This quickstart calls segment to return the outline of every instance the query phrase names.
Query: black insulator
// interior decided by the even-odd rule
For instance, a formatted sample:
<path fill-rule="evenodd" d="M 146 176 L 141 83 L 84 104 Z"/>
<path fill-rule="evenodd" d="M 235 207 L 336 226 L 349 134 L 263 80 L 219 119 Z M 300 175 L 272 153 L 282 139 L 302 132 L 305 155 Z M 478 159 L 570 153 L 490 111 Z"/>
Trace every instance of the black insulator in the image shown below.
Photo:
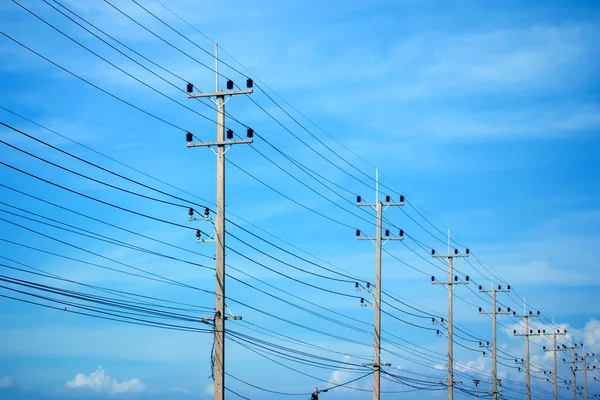
<path fill-rule="evenodd" d="M 479 285 L 479 290 L 482 290 L 482 285 Z"/>
<path fill-rule="evenodd" d="M 436 330 L 436 334 L 439 335 L 440 335 L 440 331 L 438 330 Z"/>
<path fill-rule="evenodd" d="M 530 329 L 530 333 L 529 331 L 530 334 L 533 333 L 533 330 Z"/>
<path fill-rule="evenodd" d="M 466 252 L 466 254 L 469 255 L 470 253 L 470 251 L 467 247 Z"/>
<path fill-rule="evenodd" d="M 193 140 L 193 134 L 189 132 L 187 132 L 186 135 L 186 141 L 188 142 L 192 142 Z"/>
<path fill-rule="evenodd" d="M 499 306 L 498 308 L 498 312 L 501 312 L 501 308 Z"/>
<path fill-rule="evenodd" d="M 253 80 L 250 78 L 248 78 L 246 82 L 247 89 L 248 87 L 249 89 L 253 87 Z"/>
<path fill-rule="evenodd" d="M 435 251 L 433 248 L 431 251 L 432 256 L 433 255 L 435 255 Z"/>
<path fill-rule="evenodd" d="M 539 316 L 540 315 L 540 311 L 537 311 L 537 315 Z"/>
<path fill-rule="evenodd" d="M 510 288 L 510 285 L 507 285 L 507 289 L 510 290 L 511 286 Z"/>
<path fill-rule="evenodd" d="M 253 138 L 254 132 L 252 128 L 247 128 L 247 137 L 249 138 Z"/>
<path fill-rule="evenodd" d="M 403 203 L 405 199 L 404 196 L 405 195 L 400 195 L 400 203 Z"/>
<path fill-rule="evenodd" d="M 435 278 L 433 275 L 431 278 L 432 283 L 434 280 L 435 282 Z"/>
<path fill-rule="evenodd" d="M 367 282 L 366 285 L 367 289 L 371 287 L 369 286 L 371 286 L 369 282 Z"/>
<path fill-rule="evenodd" d="M 361 234 L 361 232 L 358 228 L 356 231 L 356 235 L 358 238 Z"/>
<path fill-rule="evenodd" d="M 360 203 L 362 200 L 361 196 L 359 194 L 357 197 L 357 203 Z"/>
<path fill-rule="evenodd" d="M 226 86 L 228 90 L 232 90 L 234 86 L 234 84 L 232 80 L 228 80 Z"/>
<path fill-rule="evenodd" d="M 388 237 L 389 237 L 390 233 L 390 232 L 387 228 L 385 231 L 385 236 Z"/>
<path fill-rule="evenodd" d="M 532 311 L 531 312 L 530 310 L 529 315 L 532 315 Z"/>
<path fill-rule="evenodd" d="M 441 319 L 441 323 L 444 323 L 444 319 L 443 316 Z"/>
<path fill-rule="evenodd" d="M 230 129 L 228 129 L 226 135 L 227 135 L 227 139 L 233 139 L 233 131 Z"/>
<path fill-rule="evenodd" d="M 490 344 L 488 340 L 487 344 L 489 347 Z"/>
<path fill-rule="evenodd" d="M 458 281 L 458 276 L 455 276 L 454 279 L 456 281 Z"/>
<path fill-rule="evenodd" d="M 482 307 L 479 307 L 479 312 L 482 312 Z"/>
<path fill-rule="evenodd" d="M 501 290 L 501 285 L 498 285 L 498 290 Z"/>
<path fill-rule="evenodd" d="M 543 350 L 546 350 L 546 346 L 543 346 Z M 544 371 L 544 373 L 545 373 L 545 372 Z"/>
<path fill-rule="evenodd" d="M 358 282 L 355 282 L 355 288 L 358 288 L 359 286 Z"/>
<path fill-rule="evenodd" d="M 513 311 L 513 316 L 516 316 L 516 311 Z"/>
<path fill-rule="evenodd" d="M 192 93 L 193 91 L 193 84 L 191 83 L 187 83 L 187 91 L 188 93 Z"/>
<path fill-rule="evenodd" d="M 400 228 L 399 235 L 401 237 L 403 237 L 404 233 L 405 232 L 401 229 Z"/>
<path fill-rule="evenodd" d="M 209 208 L 205 208 L 204 213 L 205 216 L 209 216 L 210 215 L 210 211 Z"/>
<path fill-rule="evenodd" d="M 455 249 L 454 253 L 457 254 L 458 254 L 458 249 Z"/>
<path fill-rule="evenodd" d="M 546 333 L 545 330 L 542 330 L 543 333 Z"/>
<path fill-rule="evenodd" d="M 541 333 L 541 332 L 538 328 L 538 334 Z"/>
<path fill-rule="evenodd" d="M 514 334 L 516 334 L 516 332 L 518 331 L 514 330 Z M 516 361 L 516 360 L 515 359 L 515 361 Z"/>
<path fill-rule="evenodd" d="M 435 318 L 432 318 L 432 323 L 435 323 Z"/>
<path fill-rule="evenodd" d="M 196 230 L 196 237 L 199 238 L 201 237 L 201 232 L 200 230 Z"/>
<path fill-rule="evenodd" d="M 467 274 L 466 279 L 466 281 L 469 282 L 469 277 Z"/>
<path fill-rule="evenodd" d="M 507 313 L 508 311 L 510 314 L 511 310 L 509 306 L 507 309 Z"/>
<path fill-rule="evenodd" d="M 194 214 L 194 212 L 193 208 L 189 208 L 188 214 L 191 218 Z"/>
<path fill-rule="evenodd" d="M 364 298 L 361 297 L 360 302 L 362 305 L 364 302 Z"/>
<path fill-rule="evenodd" d="M 389 195 L 386 195 L 385 200 L 385 202 L 389 203 L 391 200 Z"/>

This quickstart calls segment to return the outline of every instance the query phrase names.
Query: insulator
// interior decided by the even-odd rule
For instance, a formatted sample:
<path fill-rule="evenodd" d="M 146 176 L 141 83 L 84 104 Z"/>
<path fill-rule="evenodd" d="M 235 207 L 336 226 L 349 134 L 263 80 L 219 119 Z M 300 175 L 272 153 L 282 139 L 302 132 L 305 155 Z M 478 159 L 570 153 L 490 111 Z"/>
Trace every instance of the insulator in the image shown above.
<path fill-rule="evenodd" d="M 188 142 L 192 142 L 193 140 L 193 134 L 189 132 L 187 132 L 186 135 L 186 141 Z"/>
<path fill-rule="evenodd" d="M 440 335 L 440 331 L 438 330 L 436 330 L 436 334 L 439 335 Z"/>
<path fill-rule="evenodd" d="M 501 308 L 499 306 L 498 308 L 498 312 L 501 312 Z"/>
<path fill-rule="evenodd" d="M 507 313 L 508 311 L 510 314 L 511 310 L 509 306 L 507 309 Z"/>
<path fill-rule="evenodd" d="M 532 315 L 532 311 L 531 312 L 530 310 L 529 315 Z"/>
<path fill-rule="evenodd" d="M 189 208 L 188 214 L 191 218 L 194 214 L 194 212 L 193 208 Z"/>
<path fill-rule="evenodd" d="M 385 202 L 389 203 L 391 200 L 389 195 L 386 195 L 385 200 Z"/>
<path fill-rule="evenodd" d="M 390 232 L 387 228 L 385 231 L 385 236 L 388 237 L 389 237 L 390 233 Z"/>
<path fill-rule="evenodd" d="M 543 346 L 543 350 L 546 350 L 546 346 Z"/>
<path fill-rule="evenodd" d="M 501 290 L 501 285 L 498 285 L 498 290 Z"/>
<path fill-rule="evenodd" d="M 229 139 L 233 139 L 233 132 L 230 128 L 229 130 L 228 128 L 226 136 L 228 140 Z"/>
<path fill-rule="evenodd" d="M 399 236 L 402 237 L 403 237 L 404 233 L 404 232 L 401 228 L 399 231 Z"/>
<path fill-rule="evenodd" d="M 454 254 L 458 255 L 456 254 L 458 254 L 458 249 L 455 249 Z"/>
<path fill-rule="evenodd" d="M 435 251 L 433 248 L 431 251 L 432 256 L 433 255 L 435 255 Z"/>
<path fill-rule="evenodd" d="M 490 344 L 488 340 L 487 343 L 488 347 Z"/>
<path fill-rule="evenodd" d="M 355 282 L 355 288 L 359 289 L 358 288 L 359 286 L 358 282 Z"/>
<path fill-rule="evenodd" d="M 482 285 L 479 285 L 479 290 L 482 290 Z"/>
<path fill-rule="evenodd" d="M 205 208 L 204 213 L 205 216 L 209 216 L 210 215 L 210 211 L 209 208 Z"/>
<path fill-rule="evenodd" d="M 482 307 L 479 307 L 479 312 L 482 312 Z"/>
<path fill-rule="evenodd" d="M 541 332 L 538 328 L 538 334 L 541 333 Z"/>
<path fill-rule="evenodd" d="M 433 276 L 431 276 L 431 281 L 434 282 L 435 281 L 435 277 Z"/>
<path fill-rule="evenodd" d="M 247 128 L 247 137 L 249 138 L 253 138 L 254 132 L 252 128 Z"/>
<path fill-rule="evenodd" d="M 510 290 L 511 289 L 510 285 L 507 285 L 507 290 Z"/>
<path fill-rule="evenodd" d="M 193 91 L 193 84 L 191 83 L 187 83 L 187 93 L 192 93 Z"/>
<path fill-rule="evenodd" d="M 249 89 L 253 87 L 253 80 L 250 78 L 248 78 L 246 82 L 247 89 L 248 87 Z"/>
<path fill-rule="evenodd" d="M 196 230 L 196 237 L 199 238 L 201 237 L 201 232 L 200 230 Z"/>
<path fill-rule="evenodd" d="M 482 346 L 482 342 L 480 340 L 479 345 Z"/>
<path fill-rule="evenodd" d="M 458 281 L 458 276 L 455 276 L 454 279 L 456 281 Z"/>
<path fill-rule="evenodd" d="M 368 281 L 366 284 L 367 289 L 369 289 L 371 285 L 370 284 Z"/>
<path fill-rule="evenodd" d="M 545 330 L 542 330 L 542 333 L 546 333 Z"/>
<path fill-rule="evenodd" d="M 470 253 L 470 251 L 468 247 L 465 252 L 466 252 L 467 255 L 471 254 Z"/>
<path fill-rule="evenodd" d="M 432 318 L 432 323 L 435 323 L 435 318 Z"/>
<path fill-rule="evenodd" d="M 228 90 L 232 90 L 234 86 L 234 84 L 232 80 L 228 80 L 226 86 Z"/>
<path fill-rule="evenodd" d="M 518 332 L 515 330 L 512 332 L 515 334 Z"/>
<path fill-rule="evenodd" d="M 533 333 L 533 330 L 530 329 L 530 333 L 529 331 L 530 334 Z"/>
<path fill-rule="evenodd" d="M 362 200 L 361 196 L 359 194 L 357 197 L 357 203 L 360 203 Z"/>
<path fill-rule="evenodd" d="M 466 279 L 466 281 L 469 282 L 469 277 L 467 274 Z"/>
<path fill-rule="evenodd" d="M 357 229 L 356 232 L 356 236 L 359 237 L 361 233 L 359 229 Z"/>
<path fill-rule="evenodd" d="M 404 203 L 405 197 L 404 199 L 404 195 L 400 195 L 400 203 Z"/>
<path fill-rule="evenodd" d="M 540 311 L 537 311 L 537 315 L 539 316 L 540 315 Z"/>
<path fill-rule="evenodd" d="M 513 316 L 516 316 L 516 311 L 513 311 Z"/>
<path fill-rule="evenodd" d="M 362 305 L 364 302 L 364 298 L 361 297 L 360 302 Z"/>
<path fill-rule="evenodd" d="M 443 316 L 441 319 L 441 323 L 444 323 L 444 319 Z"/>

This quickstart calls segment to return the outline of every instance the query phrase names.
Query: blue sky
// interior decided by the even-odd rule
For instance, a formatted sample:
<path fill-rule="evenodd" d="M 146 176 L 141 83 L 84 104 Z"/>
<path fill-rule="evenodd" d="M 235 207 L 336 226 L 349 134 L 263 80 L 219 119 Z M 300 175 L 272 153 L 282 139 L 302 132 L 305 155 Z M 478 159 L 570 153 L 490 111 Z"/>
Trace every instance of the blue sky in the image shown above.
<path fill-rule="evenodd" d="M 360 307 L 358 298 L 336 295 L 305 284 L 357 297 L 353 283 L 321 278 L 293 269 L 289 264 L 330 277 L 341 277 L 314 266 L 319 265 L 373 282 L 375 253 L 372 243 L 355 241 L 354 228 L 373 236 L 374 213 L 353 206 L 357 194 L 373 202 L 375 167 L 381 169 L 381 195 L 406 195 L 407 205 L 386 210 L 385 229 L 406 231 L 405 241 L 385 244 L 382 289 L 415 309 L 388 298 L 394 308 L 384 306 L 382 358 L 401 376 L 436 381 L 445 379 L 446 338 L 438 337 L 427 315 L 447 316 L 447 290 L 431 283 L 430 275 L 444 281 L 446 266 L 430 258 L 429 249 L 445 252 L 445 231 L 477 257 L 455 262 L 460 276 L 469 275 L 472 284 L 455 288 L 455 324 L 470 333 L 455 338 L 455 365 L 465 390 L 473 390 L 472 377 L 480 377 L 482 390 L 489 390 L 491 363 L 473 337 L 491 340 L 490 318 L 478 314 L 478 307 L 490 309 L 489 297 L 478 295 L 477 285 L 489 286 L 491 268 L 494 284 L 511 285 L 512 293 L 497 295 L 502 307 L 517 310 L 540 311 L 544 317 L 531 322 L 535 329 L 564 328 L 590 352 L 600 352 L 599 280 L 594 252 L 599 246 L 600 56 L 597 43 L 600 8 L 593 1 L 451 2 L 385 0 L 333 2 L 161 1 L 196 27 L 195 31 L 153 0 L 139 2 L 194 42 L 186 41 L 129 0 L 109 2 L 182 51 L 168 46 L 102 1 L 60 0 L 63 5 L 169 71 L 165 72 L 135 55 L 131 56 L 180 89 L 190 80 L 201 91 L 214 90 L 214 73 L 199 63 L 212 67 L 213 40 L 220 42 L 222 60 L 245 74 L 221 64 L 219 71 L 242 87 L 248 74 L 259 84 L 250 99 L 240 95 L 227 102 L 227 112 L 259 134 L 252 146 L 234 146 L 226 156 L 243 170 L 227 165 L 227 207 L 231 221 L 282 248 L 278 249 L 229 223 L 227 230 L 255 248 L 229 236 L 227 262 L 231 264 L 227 307 L 245 320 L 227 325 L 236 332 L 330 359 L 327 369 L 274 358 L 312 377 L 301 374 L 227 340 L 227 373 L 257 386 L 280 392 L 307 393 L 351 380 L 369 371 L 344 371 L 344 363 L 360 364 L 372 358 L 371 307 Z M 36 56 L 4 35 L 0 35 L 0 121 L 110 170 L 202 205 L 215 198 L 215 157 L 208 148 L 186 149 L 183 132 L 190 130 L 203 141 L 215 140 L 215 113 L 90 35 L 41 0 L 18 0 L 22 5 L 99 55 L 93 55 L 11 1 L 0 4 L 1 31 L 100 88 L 172 124 L 166 124 L 119 101 Z M 211 398 L 210 359 L 212 335 L 127 325 L 0 298 L 0 397 L 41 399 L 135 398 L 162 399 Z M 72 258 L 66 259 L 2 241 L 0 247 L 1 275 L 98 295 L 93 289 L 13 269 L 25 264 L 73 281 L 200 306 L 199 316 L 209 316 L 214 295 L 103 269 L 99 265 L 127 271 L 138 268 L 209 291 L 214 290 L 213 270 L 134 250 L 134 246 L 212 267 L 214 244 L 196 244 L 194 230 L 154 221 L 99 204 L 0 165 L 1 184 L 181 248 L 164 245 L 0 187 L 0 238 Z M 2 145 L 0 161 L 91 196 L 161 219 L 210 232 L 206 222 L 188 222 L 186 209 L 150 201 L 94 183 Z M 165 200 L 173 200 L 57 152 L 6 127 L 0 127 L 1 140 L 47 160 L 117 186 Z M 525 377 L 515 367 L 513 356 L 524 357 L 524 339 L 512 335 L 513 329 L 523 329 L 515 318 L 499 317 L 500 376 L 506 381 L 506 398 L 522 397 Z M 542 371 L 552 367 L 547 340 L 532 337 L 533 388 L 538 398 L 550 398 L 552 389 Z M 7 214 L 38 218 L 15 207 L 126 243 L 126 248 Z M 370 399 L 370 376 L 345 387 L 321 394 L 322 398 Z M 228 377 L 226 386 L 251 399 L 280 398 Z M 365 333 L 330 322 L 277 300 L 264 292 L 330 317 L 344 320 Z M 51 304 L 10 289 L 42 293 L 4 281 L 0 294 Z M 344 338 L 326 336 L 263 314 L 256 309 Z M 446 391 L 406 392 L 407 398 L 441 398 Z M 411 388 L 385 379 L 382 390 L 392 392 Z M 312 177 L 275 149 L 321 175 Z M 174 102 L 118 70 L 116 66 L 180 103 Z M 227 125 L 244 137 L 245 127 L 229 119 Z M 65 136 L 56 135 L 13 114 L 24 116 Z M 570 379 L 568 366 L 560 364 L 559 377 Z M 590 373 L 590 393 L 600 392 Z M 263 87 L 285 112 L 259 89 Z M 6 220 L 48 235 L 33 233 Z M 320 348 L 302 346 L 298 339 Z"/>

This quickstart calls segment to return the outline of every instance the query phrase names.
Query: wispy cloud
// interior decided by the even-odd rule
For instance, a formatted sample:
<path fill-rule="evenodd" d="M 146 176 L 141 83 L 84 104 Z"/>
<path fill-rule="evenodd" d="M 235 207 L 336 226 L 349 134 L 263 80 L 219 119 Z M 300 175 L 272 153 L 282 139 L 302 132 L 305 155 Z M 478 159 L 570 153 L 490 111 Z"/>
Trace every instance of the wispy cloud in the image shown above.
<path fill-rule="evenodd" d="M 128 393 L 139 393 L 146 390 L 146 385 L 138 378 L 133 378 L 126 381 L 118 381 L 109 377 L 100 365 L 96 370 L 88 375 L 82 373 L 78 373 L 73 380 L 66 382 L 65 387 L 70 388 L 84 388 L 99 392 L 104 392 L 113 395 Z"/>

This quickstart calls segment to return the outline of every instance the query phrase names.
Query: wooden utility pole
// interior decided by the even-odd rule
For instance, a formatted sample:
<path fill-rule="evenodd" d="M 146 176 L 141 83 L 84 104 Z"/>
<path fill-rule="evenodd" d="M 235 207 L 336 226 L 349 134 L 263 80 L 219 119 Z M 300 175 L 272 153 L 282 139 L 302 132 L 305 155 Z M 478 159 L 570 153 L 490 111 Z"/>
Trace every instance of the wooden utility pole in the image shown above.
<path fill-rule="evenodd" d="M 404 196 L 400 196 L 400 203 L 391 203 L 390 196 L 386 196 L 385 203 L 379 201 L 379 187 L 378 170 L 376 170 L 376 203 L 363 203 L 361 196 L 357 196 L 357 206 L 362 207 L 372 207 L 377 213 L 377 229 L 375 238 L 361 237 L 360 229 L 356 231 L 357 240 L 369 240 L 375 243 L 376 249 L 376 260 L 375 271 L 376 279 L 374 299 L 374 363 L 364 363 L 363 366 L 372 366 L 374 371 L 373 378 L 373 400 L 380 400 L 380 376 L 381 366 L 385 366 L 390 364 L 381 364 L 380 360 L 381 346 L 381 255 L 382 245 L 389 240 L 403 240 L 403 232 L 401 229 L 398 237 L 390 237 L 390 231 L 385 229 L 385 240 L 382 236 L 382 216 L 384 210 L 391 206 L 404 206 Z"/>
<path fill-rule="evenodd" d="M 466 276 L 466 282 L 458 281 L 458 277 L 453 275 L 453 259 L 456 258 L 469 256 L 469 249 L 466 249 L 466 254 L 460 254 L 456 248 L 454 254 L 451 254 L 451 250 L 450 229 L 448 229 L 448 255 L 436 255 L 434 250 L 432 250 L 432 258 L 448 258 L 448 282 L 436 282 L 434 277 L 432 275 L 432 284 L 440 284 L 448 286 L 448 320 L 447 327 L 448 349 L 448 358 L 447 362 L 448 372 L 447 382 L 448 388 L 448 400 L 453 400 L 453 392 L 455 381 L 453 371 L 453 286 L 457 284 L 468 284 L 469 278 L 470 277 Z"/>
<path fill-rule="evenodd" d="M 186 134 L 187 148 L 196 147 L 216 147 L 217 151 L 212 150 L 217 156 L 217 186 L 216 217 L 214 225 L 214 236 L 209 241 L 216 241 L 216 303 L 214 320 L 214 364 L 213 368 L 214 382 L 214 400 L 224 400 L 225 360 L 225 319 L 240 319 L 240 317 L 225 317 L 225 310 L 225 169 L 225 160 L 226 146 L 252 143 L 253 130 L 248 129 L 248 140 L 233 140 L 233 132 L 229 129 L 225 135 L 225 103 L 234 95 L 249 94 L 253 92 L 251 79 L 247 80 L 247 90 L 232 90 L 234 85 L 231 80 L 227 80 L 227 91 L 221 91 L 219 87 L 218 58 L 218 45 L 215 43 L 215 57 L 216 91 L 212 93 L 204 93 L 194 94 L 192 83 L 187 84 L 188 98 L 198 98 L 205 97 L 210 98 L 217 107 L 217 141 L 211 142 L 193 142 L 193 136 L 190 132 Z M 200 241 L 206 241 L 201 239 L 199 230 L 196 235 Z M 212 100 L 213 96 L 217 100 Z"/>

